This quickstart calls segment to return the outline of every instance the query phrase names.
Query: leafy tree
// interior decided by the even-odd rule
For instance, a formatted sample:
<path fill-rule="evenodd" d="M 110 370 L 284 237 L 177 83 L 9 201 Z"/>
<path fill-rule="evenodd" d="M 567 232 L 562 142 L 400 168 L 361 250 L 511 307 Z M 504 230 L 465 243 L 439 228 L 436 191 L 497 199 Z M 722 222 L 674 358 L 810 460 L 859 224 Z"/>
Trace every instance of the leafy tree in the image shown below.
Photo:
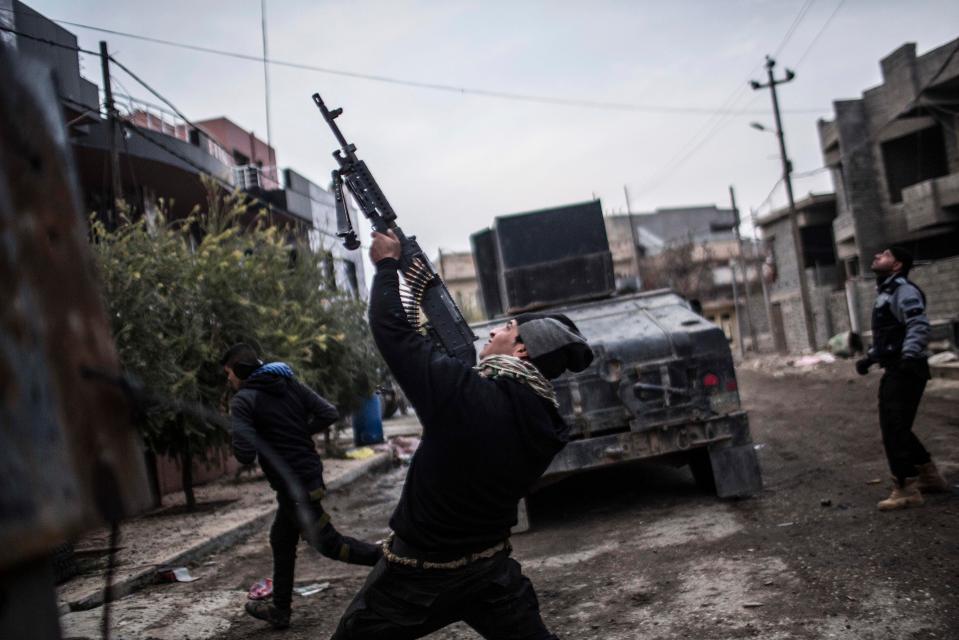
<path fill-rule="evenodd" d="M 333 258 L 326 252 L 315 253 L 303 244 L 291 242 L 286 230 L 267 225 L 264 215 L 254 215 L 242 194 L 226 194 L 210 184 L 206 211 L 197 210 L 186 219 L 168 220 L 162 211 L 154 217 L 125 218 L 113 231 L 94 219 L 92 225 L 95 251 L 101 271 L 105 297 L 111 313 L 112 327 L 123 366 L 155 393 L 216 408 L 224 405 L 225 379 L 218 360 L 227 347 L 238 341 L 252 342 L 267 359 L 289 362 L 302 381 L 333 401 L 345 413 L 353 410 L 372 393 L 382 370 L 365 321 L 365 305 L 347 293 L 337 290 L 324 265 Z M 179 458 L 188 506 L 194 506 L 191 469 L 194 458 L 204 460 L 228 441 L 229 434 L 214 425 L 171 411 L 152 411 L 140 424 L 146 445 L 153 453 Z"/>

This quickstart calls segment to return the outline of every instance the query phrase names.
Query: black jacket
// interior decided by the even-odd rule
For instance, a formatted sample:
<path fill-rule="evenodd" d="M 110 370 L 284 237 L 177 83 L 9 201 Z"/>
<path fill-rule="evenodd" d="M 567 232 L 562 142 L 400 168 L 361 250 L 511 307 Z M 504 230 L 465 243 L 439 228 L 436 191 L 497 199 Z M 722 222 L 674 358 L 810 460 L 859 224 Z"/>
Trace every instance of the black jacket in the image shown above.
<path fill-rule="evenodd" d="M 230 402 L 231 426 L 234 455 L 240 463 L 249 464 L 255 461 L 257 454 L 250 436 L 254 433 L 273 449 L 301 483 L 307 493 L 324 487 L 322 462 L 311 436 L 332 424 L 339 416 L 335 407 L 312 390 L 291 377 L 268 373 L 252 376 L 245 381 Z M 268 460 L 260 455 L 260 464 L 273 489 L 290 496 L 278 472 Z"/>
<path fill-rule="evenodd" d="M 485 379 L 465 364 L 434 349 L 431 341 L 410 327 L 402 307 L 398 290 L 397 260 L 386 259 L 379 262 L 371 289 L 370 324 L 377 346 L 416 412 L 424 428 L 422 440 L 411 462 L 399 504 L 391 517 L 390 526 L 403 541 L 424 551 L 470 552 L 485 549 L 508 537 L 510 528 L 516 523 L 517 504 L 567 441 L 568 428 L 554 407 L 524 384 L 508 379 Z"/>
<path fill-rule="evenodd" d="M 930 325 L 925 311 L 926 303 L 925 296 L 921 289 L 901 275 L 896 274 L 877 280 L 877 298 L 873 308 L 872 321 L 873 344 L 868 353 L 869 357 L 884 367 L 892 365 L 902 360 L 926 359 L 930 331 Z"/>

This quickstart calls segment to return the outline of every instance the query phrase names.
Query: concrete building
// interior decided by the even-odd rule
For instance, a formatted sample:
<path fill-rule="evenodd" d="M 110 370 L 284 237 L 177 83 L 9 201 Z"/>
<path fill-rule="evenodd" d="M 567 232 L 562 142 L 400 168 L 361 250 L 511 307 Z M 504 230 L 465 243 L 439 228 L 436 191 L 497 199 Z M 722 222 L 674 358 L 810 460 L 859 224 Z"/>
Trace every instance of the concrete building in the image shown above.
<path fill-rule="evenodd" d="M 196 122 L 196 126 L 205 132 L 230 154 L 233 161 L 235 184 L 242 189 L 259 188 L 268 191 L 280 189 L 275 149 L 256 136 L 225 117 L 220 117 Z"/>
<path fill-rule="evenodd" d="M 205 207 L 208 193 L 201 177 L 210 176 L 226 188 L 242 190 L 253 199 L 250 218 L 265 210 L 269 222 L 288 231 L 290 241 L 307 241 L 313 249 L 332 252 L 337 284 L 363 298 L 366 293 L 362 251 L 347 252 L 335 237 L 335 213 L 332 194 L 292 170 L 282 172 L 287 181 L 282 185 L 274 148 L 224 116 L 191 123 L 167 107 L 114 92 L 115 107 L 123 124 L 111 140 L 112 122 L 101 112 L 99 86 L 81 76 L 76 36 L 17 0 L 0 0 L 0 13 L 4 25 L 20 33 L 5 32 L 3 43 L 16 49 L 23 64 L 35 65 L 38 73 L 52 74 L 68 127 L 85 206 L 90 211 L 106 211 L 112 208 L 112 158 L 115 149 L 118 168 L 119 198 L 123 198 L 135 213 L 150 215 L 161 197 L 171 218 L 185 217 L 197 206 Z"/>
<path fill-rule="evenodd" d="M 733 210 L 708 205 L 700 206 L 658 209 L 654 212 L 607 216 L 605 220 L 618 288 L 629 291 L 637 280 L 642 290 L 668 287 L 701 304 L 703 316 L 721 327 L 736 348 L 744 336 L 749 334 L 745 308 L 747 293 L 742 287 L 743 277 L 739 265 L 739 248 L 734 231 L 736 215 Z M 749 318 L 756 334 L 769 333 L 759 285 L 759 253 L 751 242 L 744 242 L 748 276 Z M 735 303 L 733 287 L 734 269 L 740 306 Z"/>
<path fill-rule="evenodd" d="M 226 188 L 240 190 L 255 200 L 249 218 L 264 210 L 270 223 L 286 230 L 290 241 L 306 241 L 314 251 L 329 251 L 332 259 L 327 262 L 340 289 L 366 299 L 362 251 L 347 252 L 335 236 L 336 222 L 332 194 L 291 170 L 284 171 L 285 184 L 280 183 L 275 150 L 248 131 L 224 117 L 196 123 L 187 122 L 171 110 L 131 96 L 113 94 L 122 125 L 111 142 L 111 123 L 101 111 L 100 87 L 81 76 L 76 36 L 22 3 L 14 0 L 0 0 L 0 24 L 19 33 L 0 31 L 0 45 L 17 51 L 16 63 L 28 66 L 28 73 L 36 78 L 51 77 L 59 99 L 75 159 L 78 181 L 86 209 L 95 213 L 112 209 L 112 159 L 115 151 L 118 161 L 119 197 L 125 200 L 135 214 L 151 215 L 159 197 L 164 199 L 167 214 L 174 218 L 187 216 L 195 206 L 206 207 L 207 193 L 202 177 L 210 176 Z M 228 451 L 210 451 L 207 462 L 194 461 L 193 482 L 199 484 L 235 470 L 237 465 Z M 180 461 L 169 457 L 147 457 L 159 493 L 181 489 Z M 354 222 L 358 212 L 351 210 Z"/>
<path fill-rule="evenodd" d="M 836 195 L 829 194 L 810 194 L 796 203 L 800 239 L 806 271 L 803 275 L 806 279 L 814 319 L 816 347 L 822 347 L 832 335 L 849 329 L 848 314 L 844 314 L 845 294 L 842 288 L 841 266 L 837 261 L 834 244 L 832 224 L 836 217 Z M 774 343 L 779 351 L 796 353 L 808 350 L 808 342 L 799 286 L 800 275 L 795 252 L 788 206 L 771 212 L 756 221 L 762 235 L 765 260 L 763 274 L 770 304 L 766 311 L 769 316 Z"/>
<path fill-rule="evenodd" d="M 434 265 L 447 287 L 451 295 L 468 322 L 478 321 L 485 318 L 480 301 L 479 285 L 472 253 L 471 251 L 445 252 L 440 249 Z"/>
<path fill-rule="evenodd" d="M 915 43 L 906 43 L 880 61 L 883 83 L 862 93 L 861 98 L 834 101 L 834 119 L 817 123 L 824 163 L 830 168 L 837 196 L 837 214 L 833 224 L 837 257 L 846 281 L 850 327 L 866 334 L 875 287 L 868 269 L 874 254 L 891 244 L 904 244 L 918 259 L 911 276 L 927 293 L 930 317 L 937 335 L 954 330 L 949 327 L 959 315 L 959 38 L 921 55 L 917 55 Z"/>

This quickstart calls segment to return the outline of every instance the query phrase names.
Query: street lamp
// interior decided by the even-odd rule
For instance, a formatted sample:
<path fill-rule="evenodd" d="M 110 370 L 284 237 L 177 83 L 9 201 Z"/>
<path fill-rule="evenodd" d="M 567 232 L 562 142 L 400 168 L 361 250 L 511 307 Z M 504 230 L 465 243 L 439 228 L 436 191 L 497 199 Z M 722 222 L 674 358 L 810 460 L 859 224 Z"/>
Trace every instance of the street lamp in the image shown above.
<path fill-rule="evenodd" d="M 764 125 L 758 122 L 749 122 L 749 126 L 759 131 L 774 133 L 776 133 L 771 130 Z"/>

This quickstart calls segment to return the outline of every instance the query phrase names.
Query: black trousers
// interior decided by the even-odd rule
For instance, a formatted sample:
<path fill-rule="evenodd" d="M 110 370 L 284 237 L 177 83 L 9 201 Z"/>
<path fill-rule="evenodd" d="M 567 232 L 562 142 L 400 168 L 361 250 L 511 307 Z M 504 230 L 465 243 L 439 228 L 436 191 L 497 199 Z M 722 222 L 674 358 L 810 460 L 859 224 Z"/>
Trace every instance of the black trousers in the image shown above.
<path fill-rule="evenodd" d="M 519 563 L 509 557 L 508 551 L 503 551 L 490 558 L 477 561 L 458 569 L 418 569 L 388 562 L 385 558 L 379 561 L 342 617 L 333 638 L 337 640 L 373 638 L 391 640 L 401 640 L 419 638 L 448 625 L 463 620 L 486 639 L 556 640 L 543 623 L 536 594 L 530 581 L 522 573 Z"/>
<path fill-rule="evenodd" d="M 915 466 L 930 462 L 930 455 L 912 431 L 915 416 L 929 376 L 927 365 L 924 361 L 906 369 L 898 364 L 892 364 L 886 368 L 880 382 L 878 398 L 879 402 L 879 417 L 884 447 L 891 472 L 900 482 L 905 478 L 914 477 L 919 473 Z"/>
<path fill-rule="evenodd" d="M 290 608 L 291 603 L 297 547 L 301 534 L 312 547 L 328 558 L 354 564 L 373 566 L 382 556 L 382 549 L 377 545 L 343 536 L 332 525 L 329 515 L 324 511 L 320 500 L 311 501 L 308 506 L 315 533 L 312 537 L 303 532 L 296 511 L 296 504 L 288 497 L 278 493 L 277 497 L 278 507 L 270 532 L 270 541 L 273 557 L 273 604 L 278 608 Z"/>

